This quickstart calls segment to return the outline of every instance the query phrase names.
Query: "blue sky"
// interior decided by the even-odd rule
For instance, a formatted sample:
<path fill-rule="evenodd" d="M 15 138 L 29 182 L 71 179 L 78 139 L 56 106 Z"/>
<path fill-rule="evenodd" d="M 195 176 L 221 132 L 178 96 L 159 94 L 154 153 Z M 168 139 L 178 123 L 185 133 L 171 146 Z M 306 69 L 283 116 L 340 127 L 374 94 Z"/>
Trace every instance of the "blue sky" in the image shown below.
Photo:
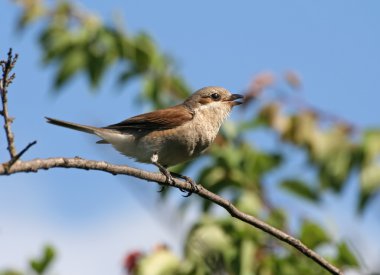
<path fill-rule="evenodd" d="M 218 1 L 88 1 L 78 1 L 80 7 L 94 12 L 108 22 L 114 17 L 122 16 L 129 32 L 145 31 L 152 35 L 162 51 L 167 52 L 176 59 L 180 71 L 194 89 L 209 85 L 223 86 L 233 91 L 240 91 L 247 87 L 255 73 L 271 70 L 279 75 L 289 68 L 296 71 L 302 76 L 304 96 L 309 103 L 347 119 L 362 127 L 380 126 L 377 112 L 380 99 L 380 36 L 379 1 L 353 1 L 349 0 L 331 1 L 246 1 L 222 3 Z M 157 204 L 157 187 L 153 184 L 126 177 L 115 177 L 97 172 L 57 170 L 0 178 L 0 269 L 6 266 L 24 267 L 29 257 L 38 253 L 44 243 L 49 242 L 57 247 L 60 257 L 54 270 L 62 274 L 103 274 L 107 271 L 119 275 L 122 256 L 130 249 L 150 249 L 158 242 L 168 243 L 178 251 L 186 228 L 182 223 L 194 216 L 196 206 L 187 217 L 178 216 L 175 210 L 177 200 L 182 200 L 179 192 L 174 193 L 166 205 Z M 84 78 L 78 77 L 63 89 L 61 95 L 52 97 L 51 84 L 53 67 L 43 67 L 40 61 L 41 53 L 36 43 L 39 26 L 28 29 L 23 33 L 15 33 L 15 22 L 18 12 L 17 7 L 9 1 L 0 3 L 0 53 L 4 58 L 10 46 L 21 55 L 16 68 L 17 77 L 10 89 L 10 112 L 16 119 L 13 127 L 16 137 L 16 145 L 20 149 L 33 139 L 39 142 L 23 158 L 62 156 L 77 156 L 126 164 L 153 170 L 150 166 L 133 163 L 107 147 L 94 144 L 96 138 L 45 124 L 43 117 L 50 116 L 87 124 L 106 125 L 148 110 L 136 106 L 137 84 L 121 88 L 113 85 L 112 70 L 96 94 L 91 92 Z M 379 203 L 374 203 L 373 209 L 358 226 L 351 205 L 355 186 L 353 185 L 341 199 L 329 195 L 317 214 L 336 235 L 357 234 L 369 259 L 378 259 L 380 248 L 372 245 L 370 236 L 379 230 L 378 217 Z M 280 205 L 290 205 L 293 213 L 300 213 L 302 204 L 291 201 L 282 194 L 274 194 Z M 1 137 L 0 146 L 5 161 L 5 142 Z M 102 260 L 102 270 L 92 264 Z M 93 250 L 93 242 L 99 243 L 99 250 Z M 78 259 L 84 262 L 77 268 Z"/>

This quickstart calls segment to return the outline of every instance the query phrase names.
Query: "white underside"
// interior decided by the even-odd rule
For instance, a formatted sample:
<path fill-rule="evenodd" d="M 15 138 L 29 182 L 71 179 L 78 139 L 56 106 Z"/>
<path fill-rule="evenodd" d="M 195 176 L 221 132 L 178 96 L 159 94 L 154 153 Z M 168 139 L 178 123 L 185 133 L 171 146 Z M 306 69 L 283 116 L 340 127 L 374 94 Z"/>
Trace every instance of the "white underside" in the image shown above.
<path fill-rule="evenodd" d="M 187 161 L 201 154 L 204 150 L 208 148 L 215 138 L 219 130 L 222 123 L 228 115 L 231 109 L 227 104 L 221 108 L 219 104 L 210 103 L 202 107 L 195 111 L 194 119 L 174 129 L 159 131 L 156 133 L 150 133 L 144 136 L 137 138 L 131 134 L 124 134 L 110 130 L 101 130 L 95 132 L 98 136 L 110 143 L 117 150 L 123 154 L 140 162 L 151 163 L 151 158 L 156 152 L 158 155 L 158 162 L 164 165 L 170 166 Z"/>

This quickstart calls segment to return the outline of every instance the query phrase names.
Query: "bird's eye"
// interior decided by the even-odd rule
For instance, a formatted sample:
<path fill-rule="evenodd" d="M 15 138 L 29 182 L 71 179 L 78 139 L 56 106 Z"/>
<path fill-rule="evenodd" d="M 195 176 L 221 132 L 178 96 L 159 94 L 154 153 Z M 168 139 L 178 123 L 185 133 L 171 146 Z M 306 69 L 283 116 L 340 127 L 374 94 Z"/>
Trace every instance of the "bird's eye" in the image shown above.
<path fill-rule="evenodd" d="M 215 101 L 216 101 L 220 100 L 221 96 L 217 93 L 213 93 L 212 95 L 211 93 L 211 98 Z"/>

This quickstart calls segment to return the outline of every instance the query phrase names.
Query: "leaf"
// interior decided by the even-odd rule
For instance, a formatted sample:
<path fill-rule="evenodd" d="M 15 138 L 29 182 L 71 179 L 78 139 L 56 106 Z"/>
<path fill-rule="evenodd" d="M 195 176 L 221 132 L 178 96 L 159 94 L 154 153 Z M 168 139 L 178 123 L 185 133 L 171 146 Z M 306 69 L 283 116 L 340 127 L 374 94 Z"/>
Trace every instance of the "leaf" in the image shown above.
<path fill-rule="evenodd" d="M 258 115 L 258 119 L 262 124 L 271 126 L 271 128 L 274 124 L 275 119 L 279 116 L 281 111 L 281 107 L 279 103 L 275 103 L 275 102 L 263 106 L 259 112 Z"/>
<path fill-rule="evenodd" d="M 240 252 L 239 250 L 240 258 L 240 274 L 252 274 L 254 270 L 255 262 L 256 261 L 252 261 L 252 258 L 255 252 L 255 245 L 252 241 L 252 240 L 247 239 L 243 239 L 241 243 Z"/>
<path fill-rule="evenodd" d="M 277 168 L 282 164 L 283 159 L 282 155 L 276 152 L 274 153 L 269 153 L 262 151 L 257 150 L 247 143 L 243 143 L 239 149 L 243 155 L 242 161 L 239 165 L 243 168 L 244 177 L 249 177 L 251 182 L 253 180 L 259 182 L 263 176 Z M 239 170 L 239 167 L 236 168 Z"/>
<path fill-rule="evenodd" d="M 363 147 L 366 161 L 370 161 L 376 159 L 380 154 L 380 130 L 378 129 L 371 129 L 365 131 L 363 141 Z"/>
<path fill-rule="evenodd" d="M 120 59 L 131 60 L 135 59 L 134 58 L 134 47 L 132 43 L 130 38 L 121 31 L 122 30 L 108 28 L 108 32 L 113 35 L 115 45 L 115 49 L 117 49 Z"/>
<path fill-rule="evenodd" d="M 313 249 L 320 245 L 328 242 L 332 240 L 331 239 L 321 227 L 317 224 L 309 221 L 305 221 L 302 226 L 301 231 L 300 237 L 301 241 L 305 243 L 305 245 L 306 245 L 312 249 Z"/>
<path fill-rule="evenodd" d="M 174 274 L 178 269 L 180 264 L 179 260 L 172 252 L 167 249 L 160 249 L 152 254 L 144 258 L 138 263 L 137 270 L 138 270 L 136 274 L 148 274 L 155 275 Z"/>
<path fill-rule="evenodd" d="M 39 259 L 34 259 L 30 260 L 30 267 L 38 274 L 44 274 L 48 268 L 51 264 L 55 257 L 55 250 L 50 246 L 45 246 L 42 257 Z"/>
<path fill-rule="evenodd" d="M 11 269 L 5 269 L 7 270 L 0 271 L 0 275 L 23 275 L 23 273 L 22 272 Z"/>
<path fill-rule="evenodd" d="M 289 141 L 299 146 L 308 146 L 313 140 L 314 135 L 315 135 L 317 119 L 316 114 L 310 111 L 304 111 L 290 117 L 287 122 L 286 128 L 283 128 L 287 130 L 283 134 L 284 140 Z"/>
<path fill-rule="evenodd" d="M 359 205 L 358 209 L 362 212 L 363 211 L 370 200 L 379 191 L 380 185 L 380 163 L 374 162 L 363 167 L 360 173 L 361 190 L 360 195 Z"/>
<path fill-rule="evenodd" d="M 363 212 L 365 208 L 368 204 L 371 199 L 375 196 L 378 191 L 380 187 L 380 129 L 370 129 L 364 132 L 362 146 L 360 151 L 361 155 L 359 161 L 360 167 L 361 165 L 360 176 L 361 190 L 358 208 L 359 212 Z"/>
<path fill-rule="evenodd" d="M 327 131 L 316 130 L 311 140 L 310 147 L 306 148 L 309 150 L 309 159 L 310 163 L 316 166 L 321 187 L 331 189 L 336 192 L 340 192 L 347 180 L 358 160 L 358 151 L 352 142 L 350 137 L 346 129 L 338 125 L 336 125 Z"/>
<path fill-rule="evenodd" d="M 357 267 L 359 266 L 359 263 L 355 256 L 353 255 L 345 242 L 342 242 L 338 244 L 338 253 L 336 261 L 340 266 L 344 266 Z"/>
<path fill-rule="evenodd" d="M 79 34 L 73 34 L 69 32 L 65 29 L 60 26 L 51 25 L 53 26 L 50 26 L 40 34 L 39 39 L 40 44 L 43 49 L 43 56 L 42 60 L 46 64 L 54 60 L 60 60 L 75 47 L 80 44 L 79 38 Z"/>
<path fill-rule="evenodd" d="M 283 181 L 280 186 L 287 191 L 304 199 L 314 202 L 318 202 L 320 198 L 319 197 L 319 191 L 310 186 L 304 182 L 300 180 L 294 179 L 290 179 Z"/>
<path fill-rule="evenodd" d="M 87 59 L 87 72 L 88 78 L 92 87 L 92 88 L 96 88 L 99 84 L 105 71 L 107 67 L 107 63 L 106 56 L 102 54 L 95 54 L 91 52 L 89 52 L 88 51 L 86 61 Z"/>
<path fill-rule="evenodd" d="M 220 268 L 225 269 L 228 267 L 238 252 L 237 247 L 233 244 L 231 235 L 225 231 L 217 224 L 211 221 L 196 227 L 191 231 L 186 243 L 186 256 L 196 262 L 198 265 L 207 267 L 211 270 L 215 270 Z"/>
<path fill-rule="evenodd" d="M 42 1 L 35 0 L 29 1 L 31 0 L 27 1 L 18 1 L 22 3 L 20 3 L 23 7 L 23 12 L 21 16 L 19 18 L 17 24 L 17 28 L 18 30 L 22 30 L 28 25 L 40 17 L 44 15 L 45 11 L 45 7 L 42 5 Z"/>
<path fill-rule="evenodd" d="M 146 72 L 151 65 L 154 57 L 155 55 L 155 47 L 150 36 L 144 33 L 141 33 L 135 37 L 134 42 L 135 54 L 134 65 L 138 70 L 140 72 Z"/>
<path fill-rule="evenodd" d="M 75 73 L 83 68 L 86 62 L 85 56 L 85 52 L 82 51 L 82 49 L 77 49 L 72 51 L 63 58 L 62 63 L 61 63 L 55 78 L 54 83 L 54 88 L 60 88 L 65 84 L 73 77 Z"/>
<path fill-rule="evenodd" d="M 95 29 L 90 28 L 86 30 L 89 34 L 89 38 L 86 42 L 86 49 L 87 47 L 86 56 L 87 64 L 86 68 L 90 83 L 93 88 L 96 88 L 99 84 L 107 68 L 118 58 L 119 50 L 117 46 L 117 42 L 114 33 L 111 29 L 104 27 L 100 27 Z"/>
<path fill-rule="evenodd" d="M 119 75 L 117 80 L 118 84 L 122 84 L 130 81 L 135 78 L 139 76 L 140 74 L 139 72 L 133 69 L 130 69 L 126 70 Z"/>
<path fill-rule="evenodd" d="M 285 228 L 286 226 L 287 221 L 286 214 L 283 210 L 278 208 L 275 208 L 271 210 L 267 219 L 268 224 L 270 224 L 275 227 L 281 229 Z"/>
<path fill-rule="evenodd" d="M 236 205 L 240 210 L 248 214 L 253 215 L 258 215 L 259 212 L 262 208 L 262 204 L 260 199 L 256 193 L 249 190 L 246 191 L 242 193 L 238 198 Z"/>

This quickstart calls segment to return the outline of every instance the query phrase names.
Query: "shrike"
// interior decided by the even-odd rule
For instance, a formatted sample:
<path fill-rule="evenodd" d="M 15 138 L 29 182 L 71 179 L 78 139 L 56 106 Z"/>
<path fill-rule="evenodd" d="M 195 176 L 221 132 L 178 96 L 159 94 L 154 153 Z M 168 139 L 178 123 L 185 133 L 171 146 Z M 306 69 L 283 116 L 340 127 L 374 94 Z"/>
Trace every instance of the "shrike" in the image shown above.
<path fill-rule="evenodd" d="M 88 126 L 47 117 L 47 122 L 56 125 L 96 135 L 102 139 L 96 143 L 106 144 L 110 144 L 119 152 L 139 162 L 147 163 L 151 163 L 157 166 L 166 177 L 169 184 L 173 182 L 172 176 L 184 178 L 188 180 L 188 178 L 174 173 L 171 173 L 165 168 L 190 160 L 204 152 L 211 144 L 217 135 L 221 125 L 230 113 L 234 106 L 242 104 L 242 101 L 235 101 L 244 97 L 238 94 L 232 94 L 227 90 L 221 87 L 211 86 L 200 89 L 193 94 L 182 103 L 175 106 L 146 113 L 132 117 L 118 123 L 103 127 Z"/>

